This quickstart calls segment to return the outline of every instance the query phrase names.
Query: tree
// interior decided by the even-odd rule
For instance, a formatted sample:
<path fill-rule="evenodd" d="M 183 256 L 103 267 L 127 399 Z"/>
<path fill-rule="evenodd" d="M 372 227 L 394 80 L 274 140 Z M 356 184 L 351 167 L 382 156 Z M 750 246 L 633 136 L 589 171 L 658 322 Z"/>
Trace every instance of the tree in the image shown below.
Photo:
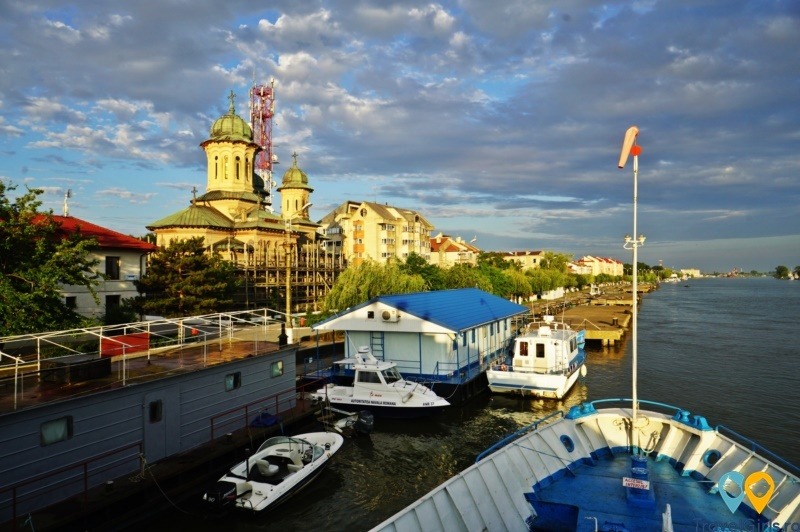
<path fill-rule="evenodd" d="M 466 264 L 458 264 L 443 271 L 443 275 L 445 288 L 451 289 L 464 288 L 477 288 L 488 292 L 492 292 L 493 288 L 492 284 L 478 269 Z"/>
<path fill-rule="evenodd" d="M 86 286 L 94 297 L 94 288 L 98 275 L 94 269 L 98 261 L 89 257 L 90 250 L 96 243 L 94 239 L 87 238 L 79 233 L 62 234 L 51 212 L 43 213 L 38 211 L 42 203 L 37 198 L 44 191 L 32 188 L 12 201 L 6 194 L 17 188 L 0 180 L 0 336 L 39 332 L 77 327 L 83 323 L 85 319 L 67 306 L 60 292 L 63 285 Z"/>
<path fill-rule="evenodd" d="M 525 300 L 533 293 L 528 277 L 522 272 L 510 269 L 503 273 L 505 273 L 509 280 L 511 286 L 510 295 L 514 297 L 516 301 Z"/>
<path fill-rule="evenodd" d="M 406 259 L 405 263 L 399 265 L 400 271 L 409 275 L 420 275 L 425 281 L 429 290 L 439 290 L 443 288 L 442 269 L 429 263 L 421 256 L 415 252 L 411 252 Z"/>
<path fill-rule="evenodd" d="M 789 268 L 783 265 L 778 265 L 775 269 L 774 277 L 778 279 L 784 279 L 789 277 Z"/>
<path fill-rule="evenodd" d="M 205 251 L 202 237 L 172 241 L 168 247 L 162 248 L 151 256 L 147 272 L 140 280 L 134 281 L 140 296 L 136 297 L 132 304 L 139 313 L 162 315 L 166 317 L 178 317 L 224 311 L 232 307 L 234 294 L 238 283 L 234 265 L 217 255 L 208 255 Z"/>
<path fill-rule="evenodd" d="M 540 263 L 540 268 L 543 269 L 556 270 L 560 272 L 566 273 L 568 269 L 567 265 L 572 259 L 572 255 L 548 251 L 544 253 Z"/>
<path fill-rule="evenodd" d="M 392 261 L 384 265 L 371 261 L 367 261 L 357 266 L 347 268 L 337 279 L 324 301 L 324 306 L 327 311 L 339 311 L 364 302 L 374 297 L 381 295 L 424 291 L 426 287 L 426 282 L 421 275 L 405 273 L 397 262 Z"/>

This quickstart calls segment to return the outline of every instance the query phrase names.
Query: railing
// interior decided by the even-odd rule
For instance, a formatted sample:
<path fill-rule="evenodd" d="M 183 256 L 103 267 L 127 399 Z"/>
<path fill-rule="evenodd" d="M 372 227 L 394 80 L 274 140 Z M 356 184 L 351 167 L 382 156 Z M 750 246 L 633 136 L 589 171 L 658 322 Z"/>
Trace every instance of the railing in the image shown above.
<path fill-rule="evenodd" d="M 220 436 L 236 430 L 247 429 L 252 421 L 258 415 L 265 412 L 278 417 L 282 412 L 292 411 L 299 406 L 301 412 L 306 412 L 306 403 L 298 398 L 302 398 L 307 389 L 324 385 L 324 379 L 318 379 L 313 381 L 305 383 L 299 387 L 288 388 L 277 393 L 215 415 L 210 418 L 210 443 L 214 443 Z"/>
<path fill-rule="evenodd" d="M 85 505 L 89 490 L 94 487 L 91 481 L 91 476 L 120 467 L 129 461 L 136 461 L 140 463 L 143 452 L 143 442 L 137 442 L 104 453 L 85 461 L 62 467 L 16 483 L 10 486 L 0 489 L 0 494 L 11 492 L 8 504 L 0 504 L 0 515 L 4 515 L 10 507 L 12 520 L 11 525 L 13 530 L 17 530 L 19 517 L 17 513 L 24 502 L 39 497 L 48 497 L 50 505 L 80 494 Z M 60 499 L 55 493 L 66 491 L 71 485 L 81 482 L 83 487 L 70 495 L 62 495 Z M 93 469 L 91 465 L 120 454 L 117 459 L 110 461 L 99 467 Z M 20 495 L 21 489 L 33 485 L 39 485 L 33 490 Z M 62 479 L 58 480 L 60 475 L 69 475 Z M 128 471 L 136 470 L 132 466 Z M 135 449 L 135 454 L 130 451 Z"/>
<path fill-rule="evenodd" d="M 537 420 L 530 424 L 514 432 L 503 438 L 479 454 L 476 458 L 475 462 L 477 463 L 485 457 L 493 453 L 497 450 L 507 445 L 521 436 L 531 431 L 538 429 L 539 425 L 557 416 L 564 417 L 564 411 L 558 410 L 542 418 Z"/>

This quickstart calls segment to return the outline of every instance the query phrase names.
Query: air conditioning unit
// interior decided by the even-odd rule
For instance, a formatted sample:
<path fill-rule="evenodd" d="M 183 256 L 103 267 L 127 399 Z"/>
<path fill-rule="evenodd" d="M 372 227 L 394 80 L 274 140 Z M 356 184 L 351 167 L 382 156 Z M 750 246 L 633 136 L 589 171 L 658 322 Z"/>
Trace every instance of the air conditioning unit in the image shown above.
<path fill-rule="evenodd" d="M 394 309 L 384 310 L 381 315 L 383 321 L 388 322 L 398 322 L 400 318 L 398 311 Z"/>

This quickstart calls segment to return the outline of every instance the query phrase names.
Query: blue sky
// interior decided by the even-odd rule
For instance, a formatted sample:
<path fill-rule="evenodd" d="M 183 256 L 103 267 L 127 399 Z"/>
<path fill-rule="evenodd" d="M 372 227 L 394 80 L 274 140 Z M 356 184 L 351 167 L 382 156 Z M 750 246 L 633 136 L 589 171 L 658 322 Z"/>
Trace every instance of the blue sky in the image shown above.
<path fill-rule="evenodd" d="M 615 168 L 624 132 L 632 124 L 640 128 L 639 230 L 648 238 L 638 257 L 648 264 L 726 272 L 733 268 L 762 270 L 800 265 L 800 5 L 797 1 L 680 0 L 607 3 L 581 0 L 488 2 L 477 0 L 432 3 L 412 1 L 154 1 L 128 2 L 11 0 L 0 3 L 0 178 L 13 184 L 45 189 L 44 206 L 61 214 L 65 190 L 71 189 L 70 214 L 128 234 L 144 235 L 146 225 L 189 205 L 192 187 L 205 190 L 205 156 L 200 146 L 214 120 L 227 111 L 229 90 L 237 94 L 237 111 L 247 117 L 247 94 L 253 81 L 276 80 L 275 152 L 281 160 L 276 179 L 289 167 L 294 150 L 314 189 L 311 218 L 317 220 L 346 200 L 368 200 L 419 210 L 443 233 L 473 239 L 482 250 L 553 250 L 578 257 L 589 254 L 631 261 L 622 239 L 632 231 L 632 168 Z"/>

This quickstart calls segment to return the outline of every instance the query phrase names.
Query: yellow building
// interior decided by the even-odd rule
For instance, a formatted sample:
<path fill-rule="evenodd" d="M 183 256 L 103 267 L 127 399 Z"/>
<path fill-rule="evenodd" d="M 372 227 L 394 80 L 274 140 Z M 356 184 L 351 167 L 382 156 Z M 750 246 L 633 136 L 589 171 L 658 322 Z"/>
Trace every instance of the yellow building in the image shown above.
<path fill-rule="evenodd" d="M 532 268 L 539 268 L 545 252 L 537 250 L 533 250 L 531 251 L 515 251 L 506 253 L 503 257 L 505 261 L 518 263 L 523 271 Z"/>
<path fill-rule="evenodd" d="M 287 241 L 293 245 L 300 243 L 300 247 L 316 242 L 316 230 L 318 226 L 309 219 L 310 194 L 314 191 L 308 184 L 308 177 L 297 165 L 296 153 L 292 166 L 284 175 L 279 191 L 282 196 L 283 215 L 277 215 L 265 209 L 268 194 L 263 181 L 254 171 L 254 161 L 258 147 L 254 142 L 250 125 L 235 113 L 234 96 L 231 91 L 229 111 L 212 124 L 209 138 L 200 144 L 206 154 L 207 162 L 206 193 L 192 199 L 189 207 L 148 225 L 146 229 L 155 232 L 158 246 L 168 246 L 171 240 L 202 237 L 210 251 L 219 252 L 226 258 L 239 264 L 265 263 L 284 255 Z"/>
<path fill-rule="evenodd" d="M 238 303 L 244 305 L 276 305 L 282 301 L 291 301 L 292 311 L 316 308 L 344 267 L 340 259 L 322 252 L 317 231 L 320 225 L 309 220 L 312 192 L 307 175 L 297 165 L 297 154 L 293 154 L 293 164 L 285 173 L 277 190 L 281 195 L 282 214 L 275 214 L 266 208 L 269 193 L 262 178 L 255 172 L 254 163 L 259 147 L 254 141 L 251 126 L 236 113 L 231 91 L 229 111 L 212 124 L 209 138 L 199 145 L 205 150 L 207 162 L 206 189 L 204 194 L 192 198 L 188 207 L 148 225 L 147 229 L 155 233 L 157 245 L 166 247 L 174 240 L 202 237 L 210 253 L 218 253 L 235 264 L 244 292 L 237 296 Z M 287 285 L 291 290 L 291 298 L 286 297 Z"/>
<path fill-rule="evenodd" d="M 474 239 L 470 242 L 466 242 L 460 237 L 453 238 L 447 235 L 440 233 L 430 239 L 431 252 L 429 260 L 430 264 L 444 268 L 450 267 L 459 264 L 477 265 L 477 258 L 480 253 L 479 249 L 473 245 Z"/>
<path fill-rule="evenodd" d="M 429 261 L 431 253 L 430 238 L 433 227 L 421 214 L 412 210 L 369 202 L 360 202 L 348 201 L 339 206 L 320 221 L 328 242 L 324 243 L 326 252 L 341 257 L 349 264 L 357 265 L 367 260 L 384 263 L 393 257 L 403 261 L 413 252 Z"/>

